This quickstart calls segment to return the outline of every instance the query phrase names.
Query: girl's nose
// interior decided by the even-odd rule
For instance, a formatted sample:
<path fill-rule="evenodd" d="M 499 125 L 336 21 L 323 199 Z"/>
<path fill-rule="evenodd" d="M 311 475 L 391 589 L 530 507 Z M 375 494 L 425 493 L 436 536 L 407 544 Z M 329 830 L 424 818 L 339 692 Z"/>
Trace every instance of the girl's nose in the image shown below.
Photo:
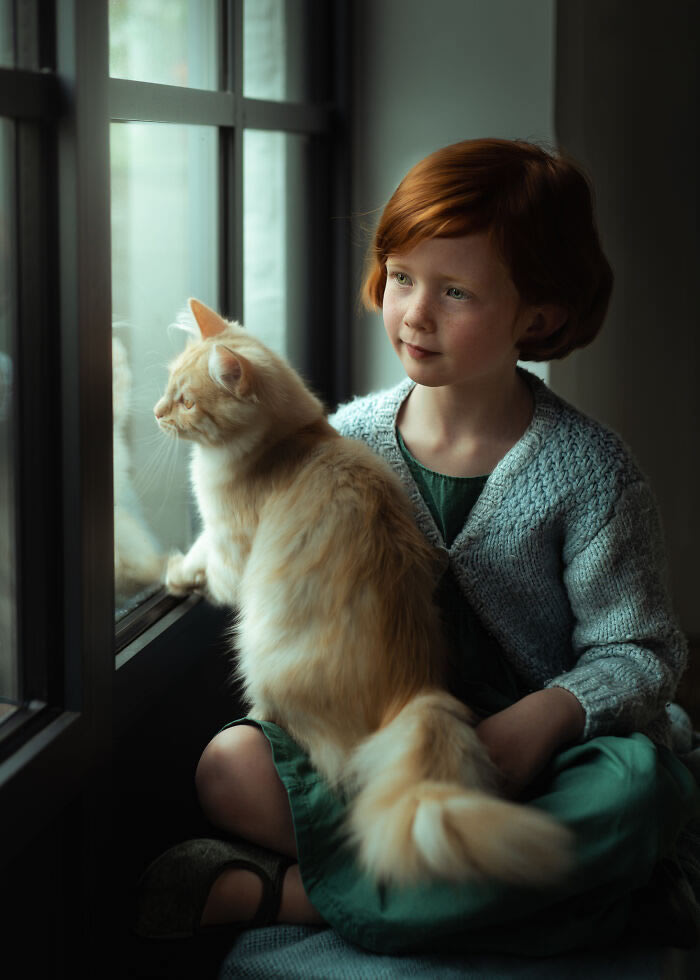
<path fill-rule="evenodd" d="M 433 332 L 435 329 L 435 323 L 432 311 L 428 302 L 424 299 L 416 299 L 407 309 L 404 316 L 404 324 L 410 328 L 427 332 Z"/>

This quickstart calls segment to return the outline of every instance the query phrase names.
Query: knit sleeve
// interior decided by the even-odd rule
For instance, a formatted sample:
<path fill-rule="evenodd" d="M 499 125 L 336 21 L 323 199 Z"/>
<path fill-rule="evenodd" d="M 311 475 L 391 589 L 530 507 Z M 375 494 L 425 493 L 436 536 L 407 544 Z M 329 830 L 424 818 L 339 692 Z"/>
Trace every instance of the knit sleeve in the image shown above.
<path fill-rule="evenodd" d="M 583 739 L 603 734 L 624 734 L 647 727 L 673 696 L 687 657 L 685 640 L 674 618 L 665 581 L 665 563 L 658 512 L 646 481 L 639 480 L 624 488 L 607 521 L 565 564 L 564 579 L 575 622 L 573 641 L 577 662 L 571 670 L 551 679 L 547 685 L 565 688 L 576 696 L 587 713 Z"/>

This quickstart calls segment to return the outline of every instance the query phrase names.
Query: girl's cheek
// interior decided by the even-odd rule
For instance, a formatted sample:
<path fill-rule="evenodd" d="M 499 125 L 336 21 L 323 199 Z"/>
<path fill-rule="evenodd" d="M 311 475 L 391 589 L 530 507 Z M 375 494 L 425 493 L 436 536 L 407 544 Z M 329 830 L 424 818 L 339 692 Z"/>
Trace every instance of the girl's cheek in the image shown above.
<path fill-rule="evenodd" d="M 389 330 L 400 316 L 397 304 L 393 298 L 385 293 L 382 309 L 382 311 L 385 327 Z"/>

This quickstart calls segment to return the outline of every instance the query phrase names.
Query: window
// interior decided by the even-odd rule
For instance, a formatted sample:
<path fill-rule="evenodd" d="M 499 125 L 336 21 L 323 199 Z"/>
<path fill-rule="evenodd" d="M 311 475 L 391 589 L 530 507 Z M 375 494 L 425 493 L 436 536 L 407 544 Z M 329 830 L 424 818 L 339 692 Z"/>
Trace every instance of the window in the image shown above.
<path fill-rule="evenodd" d="M 0 67 L 12 67 L 14 64 L 14 47 L 13 43 L 14 27 L 14 12 L 11 0 L 0 0 Z"/>
<path fill-rule="evenodd" d="M 18 684 L 15 599 L 16 590 L 15 521 L 13 373 L 14 361 L 13 328 L 16 299 L 14 284 L 14 267 L 12 242 L 14 237 L 14 217 L 13 128 L 9 120 L 1 120 L 0 125 L 0 721 L 13 711 L 19 697 Z"/>
<path fill-rule="evenodd" d="M 274 131 L 248 130 L 244 137 L 244 324 L 264 342 L 299 366 L 304 362 L 302 352 L 308 319 L 305 287 L 310 279 L 310 194 L 305 180 L 309 142 L 307 136 Z"/>
<path fill-rule="evenodd" d="M 218 85 L 218 57 L 217 36 L 221 33 L 218 21 L 220 3 L 214 0 L 109 0 L 109 70 L 111 77 L 116 78 L 204 89 L 216 89 Z"/>
<path fill-rule="evenodd" d="M 126 720 L 155 657 L 191 657 L 178 643 L 180 624 L 199 614 L 193 601 L 178 603 L 159 588 L 163 554 L 175 547 L 186 548 L 196 531 L 184 456 L 159 434 L 151 411 L 167 379 L 167 362 L 182 346 L 182 334 L 169 327 L 192 295 L 243 322 L 293 361 L 331 406 L 349 392 L 343 322 L 349 309 L 345 255 L 349 209 L 342 80 L 345 4 L 314 0 L 51 0 L 0 0 L 0 596 L 0 839 L 13 845 L 63 804 L 110 747 L 116 714 Z M 30 793 L 45 802 L 29 820 L 22 802 Z"/>
<path fill-rule="evenodd" d="M 182 333 L 166 329 L 192 294 L 215 308 L 218 301 L 217 172 L 217 131 L 212 127 L 135 122 L 112 124 L 110 136 L 111 173 L 112 279 L 112 349 L 114 432 L 115 615 L 118 621 L 159 587 L 165 551 L 188 549 L 195 535 L 187 472 L 187 454 L 173 441 L 165 439 L 154 423 L 153 407 L 163 390 L 166 365 L 182 347 Z"/>
<path fill-rule="evenodd" d="M 199 124 L 195 113 L 191 123 L 152 120 L 157 113 L 145 112 L 148 121 L 138 121 L 150 88 L 131 85 L 132 119 L 113 121 L 110 128 L 114 499 L 115 617 L 120 629 L 121 647 L 147 622 L 138 609 L 154 596 L 163 609 L 161 582 L 167 552 L 189 548 L 196 532 L 187 475 L 187 454 L 181 446 L 164 438 L 155 425 L 152 410 L 163 389 L 167 364 L 182 346 L 182 335 L 167 329 L 193 295 L 216 308 L 219 298 L 218 127 Z M 165 5 L 157 0 L 109 0 L 109 66 L 111 78 L 183 88 L 216 90 L 225 49 L 217 43 L 219 6 L 214 0 L 175 0 Z M 178 97 L 177 89 L 160 90 L 165 99 Z"/>
<path fill-rule="evenodd" d="M 187 550 L 198 530 L 188 484 L 186 449 L 161 437 L 151 413 L 166 381 L 165 366 L 182 347 L 182 334 L 167 327 L 185 313 L 191 295 L 239 320 L 308 375 L 320 366 L 311 362 L 311 235 L 320 215 L 319 198 L 311 198 L 315 172 L 333 134 L 328 103 L 330 84 L 326 54 L 311 57 L 311 29 L 328 32 L 329 6 L 304 0 L 286 3 L 270 0 L 231 5 L 181 0 L 168 4 L 111 0 L 109 10 L 112 123 L 110 133 L 111 182 L 114 433 L 115 603 L 120 648 L 150 621 L 144 609 L 161 610 L 172 604 L 159 587 L 166 555 L 174 549 Z M 242 32 L 226 19 L 231 9 L 244 22 Z"/>
<path fill-rule="evenodd" d="M 311 6 L 303 0 L 287 0 L 283 4 L 277 0 L 247 0 L 244 5 L 244 66 L 243 89 L 245 97 L 280 101 L 305 102 L 309 97 L 309 68 L 311 64 L 309 18 L 312 13 Z"/>

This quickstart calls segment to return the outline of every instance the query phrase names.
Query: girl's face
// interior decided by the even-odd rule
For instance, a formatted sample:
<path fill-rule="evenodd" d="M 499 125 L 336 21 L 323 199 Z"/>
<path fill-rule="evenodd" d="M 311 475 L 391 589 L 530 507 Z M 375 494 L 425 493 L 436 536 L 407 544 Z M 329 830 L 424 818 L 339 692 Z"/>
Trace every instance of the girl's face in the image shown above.
<path fill-rule="evenodd" d="M 408 252 L 389 255 L 386 263 L 387 279 L 383 302 L 384 323 L 390 340 L 408 375 L 419 384 L 431 387 L 450 385 L 470 385 L 511 380 L 518 357 L 517 343 L 535 316 L 533 309 L 522 302 L 508 272 L 485 233 L 475 233 L 458 238 L 436 238 L 423 241 Z"/>

